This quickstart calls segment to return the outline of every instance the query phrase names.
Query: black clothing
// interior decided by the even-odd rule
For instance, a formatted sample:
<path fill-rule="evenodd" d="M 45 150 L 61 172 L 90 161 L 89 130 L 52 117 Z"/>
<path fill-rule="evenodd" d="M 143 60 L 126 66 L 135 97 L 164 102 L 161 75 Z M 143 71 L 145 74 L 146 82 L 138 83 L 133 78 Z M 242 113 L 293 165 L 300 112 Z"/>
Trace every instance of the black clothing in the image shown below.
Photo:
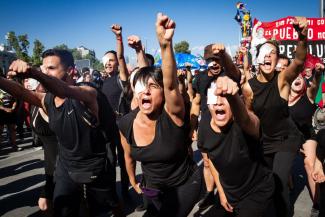
<path fill-rule="evenodd" d="M 92 121 L 97 119 L 78 101 L 67 98 L 62 105 L 56 107 L 54 101 L 55 96 L 50 93 L 46 94 L 44 102 L 49 118 L 49 128 L 56 134 L 59 144 L 59 150 L 55 174 L 54 207 L 56 215 L 61 216 L 78 216 L 80 197 L 82 194 L 82 189 L 88 193 L 87 201 L 90 207 L 91 215 L 92 216 L 109 212 L 114 204 L 115 207 L 117 199 L 115 185 L 115 172 L 111 161 L 108 157 L 109 148 L 117 134 L 114 130 L 115 122 L 115 116 L 106 99 L 98 91 L 97 95 L 99 126 Z M 111 121 L 110 126 L 107 126 L 107 121 Z M 78 174 L 80 179 L 75 179 Z M 89 179 L 91 180 L 88 184 Z"/>
<path fill-rule="evenodd" d="M 288 102 L 281 97 L 279 92 L 278 83 L 278 73 L 276 73 L 270 82 L 263 83 L 259 81 L 256 76 L 248 81 L 254 95 L 253 98 L 253 110 L 255 114 L 259 117 L 261 126 L 262 134 L 262 139 L 264 151 L 265 154 L 273 153 L 279 151 L 284 151 L 297 152 L 299 148 L 303 143 L 303 139 L 302 135 L 297 128 L 290 116 L 288 106 Z"/>
<path fill-rule="evenodd" d="M 317 107 L 315 103 L 311 103 L 306 93 L 293 105 L 289 107 L 290 112 L 291 116 L 301 133 L 303 133 L 305 141 L 306 140 L 316 140 L 316 134 L 312 124 L 312 118 L 317 108 Z"/>
<path fill-rule="evenodd" d="M 207 97 L 206 92 L 207 90 L 210 86 L 211 82 L 215 80 L 216 78 L 216 76 L 208 76 L 208 72 L 206 71 L 202 71 L 204 72 L 200 72 L 199 74 L 195 76 L 193 84 L 193 88 L 196 92 L 200 94 L 201 98 L 200 106 L 200 110 L 203 112 L 207 110 L 208 110 L 207 101 Z"/>
<path fill-rule="evenodd" d="M 291 174 L 292 167 L 297 154 L 292 152 L 278 152 L 269 154 L 263 156 L 267 167 L 273 171 L 275 183 L 274 204 L 277 216 L 290 217 L 293 211 L 290 202 L 290 190 L 288 184 L 289 178 L 289 174 Z"/>
<path fill-rule="evenodd" d="M 130 105 L 125 94 L 123 94 L 123 88 L 127 86 L 128 82 L 120 80 L 119 75 L 118 73 L 110 77 L 109 77 L 105 80 L 104 81 L 102 87 L 102 91 L 106 96 L 114 111 L 118 116 L 118 117 L 122 116 L 126 114 L 130 111 Z"/>
<path fill-rule="evenodd" d="M 208 109 L 206 110 L 201 112 L 201 117 L 198 128 L 198 137 L 197 146 L 199 150 L 203 153 L 207 153 L 211 151 L 214 147 L 215 144 L 211 143 L 213 144 L 203 142 L 204 136 L 206 132 L 209 128 L 211 119 L 211 115 L 209 110 Z M 211 145 L 213 146 L 208 146 Z"/>
<path fill-rule="evenodd" d="M 255 139 L 243 132 L 239 125 L 236 123 L 231 123 L 227 132 L 217 133 L 211 128 L 210 121 L 205 124 L 207 126 L 205 132 L 200 138 L 200 143 L 207 143 L 207 146 L 212 148 L 208 153 L 208 156 L 219 173 L 220 182 L 224 189 L 228 202 L 234 206 L 240 201 L 255 191 L 257 186 L 262 182 L 263 182 L 266 176 L 271 177 L 271 171 L 266 169 L 261 163 L 262 156 L 259 142 Z M 273 191 L 272 185 L 269 188 L 270 192 L 266 192 L 265 196 L 272 195 Z"/>
<path fill-rule="evenodd" d="M 0 125 L 9 124 L 16 124 L 16 109 L 13 110 L 13 111 L 9 113 L 3 110 L 0 110 Z M 13 96 L 8 93 L 4 92 L 3 94 L 2 101 L 2 106 L 6 108 L 10 108 L 11 109 L 16 101 L 16 100 Z"/>
<path fill-rule="evenodd" d="M 64 103 L 57 108 L 54 103 L 54 95 L 50 93 L 47 93 L 44 101 L 49 117 L 49 124 L 50 128 L 57 136 L 59 144 L 59 157 L 64 167 L 69 168 L 69 171 L 92 171 L 96 170 L 98 171 L 102 170 L 106 160 L 106 142 L 103 134 L 98 129 L 90 127 L 78 113 L 73 104 L 72 99 L 66 99 Z"/>
<path fill-rule="evenodd" d="M 190 158 L 188 152 L 188 148 L 184 139 L 187 135 L 186 134 L 185 126 L 180 127 L 175 124 L 164 109 L 161 114 L 156 123 L 155 137 L 151 144 L 143 147 L 140 147 L 135 143 L 133 131 L 133 123 L 139 110 L 138 109 L 131 112 L 122 118 L 119 124 L 120 130 L 131 147 L 131 155 L 134 160 L 141 162 L 142 169 L 146 187 L 158 189 L 162 190 L 182 185 L 192 174 L 195 163 Z"/>

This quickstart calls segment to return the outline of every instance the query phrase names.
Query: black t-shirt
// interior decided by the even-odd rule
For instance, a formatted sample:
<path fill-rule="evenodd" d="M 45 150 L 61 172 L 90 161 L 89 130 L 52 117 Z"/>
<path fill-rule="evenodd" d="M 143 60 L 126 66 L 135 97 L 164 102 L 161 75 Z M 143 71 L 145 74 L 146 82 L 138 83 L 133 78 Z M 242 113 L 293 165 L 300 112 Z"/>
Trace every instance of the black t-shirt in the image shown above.
<path fill-rule="evenodd" d="M 193 88 L 196 92 L 200 94 L 201 97 L 200 108 L 201 111 L 205 111 L 208 110 L 207 103 L 207 98 L 206 91 L 209 87 L 212 81 L 217 77 L 213 76 L 208 76 L 208 72 L 206 71 L 201 72 L 195 76 L 193 84 Z"/>
<path fill-rule="evenodd" d="M 129 113 L 120 120 L 119 125 L 120 130 L 131 147 L 131 155 L 134 160 L 141 162 L 142 169 L 146 187 L 156 188 L 162 190 L 172 187 L 178 186 L 185 182 L 191 175 L 195 166 L 195 164 L 190 157 L 188 152 L 188 148 L 185 140 L 186 136 L 186 131 L 185 126 L 179 127 L 173 122 L 165 110 L 161 114 L 156 123 L 155 137 L 152 143 L 144 147 L 137 146 L 134 139 L 133 128 L 133 123 L 139 110 L 138 108 Z"/>
<path fill-rule="evenodd" d="M 49 119 L 49 128 L 57 135 L 59 146 L 59 157 L 58 159 L 63 166 L 69 171 L 82 171 L 80 172 L 98 171 L 102 170 L 106 160 L 106 140 L 104 135 L 98 128 L 94 128 L 89 125 L 79 113 L 72 99 L 67 98 L 61 106 L 56 107 L 54 101 L 54 95 L 50 93 L 47 93 L 44 101 L 47 111 Z M 114 118 L 111 124 L 116 124 Z M 78 106 L 83 107 L 79 102 Z M 109 108 L 106 112 L 110 112 Z"/>
<path fill-rule="evenodd" d="M 263 83 L 257 80 L 257 76 L 253 78 L 248 81 L 251 88 L 253 92 L 253 110 L 255 114 L 259 117 L 261 125 L 262 133 L 262 140 L 265 154 L 273 153 L 279 151 L 285 151 L 296 152 L 299 148 L 303 141 L 303 135 L 299 131 L 290 116 L 288 105 L 288 102 L 280 96 L 278 85 L 278 74 L 277 72 L 270 82 Z"/>
<path fill-rule="evenodd" d="M 122 93 L 123 89 L 119 83 L 119 81 L 121 81 L 122 86 L 124 87 L 126 86 L 128 82 L 120 80 L 118 72 L 117 74 L 116 74 L 111 77 L 110 77 L 103 81 L 102 91 L 106 96 L 114 111 L 123 114 L 123 115 L 128 113 L 130 109 L 130 107 L 126 101 L 127 100 L 120 100 Z"/>
<path fill-rule="evenodd" d="M 254 192 L 256 186 L 263 181 L 266 176 L 271 174 L 271 171 L 267 170 L 261 163 L 262 155 L 261 146 L 258 141 L 244 132 L 237 123 L 232 123 L 227 132 L 217 133 L 211 128 L 210 121 L 205 123 L 205 127 L 204 135 L 198 138 L 200 143 L 205 143 L 206 146 L 211 147 L 211 150 L 208 152 L 208 156 L 219 173 L 220 182 L 223 187 L 228 200 L 231 204 L 235 204 L 247 196 L 249 193 Z"/>

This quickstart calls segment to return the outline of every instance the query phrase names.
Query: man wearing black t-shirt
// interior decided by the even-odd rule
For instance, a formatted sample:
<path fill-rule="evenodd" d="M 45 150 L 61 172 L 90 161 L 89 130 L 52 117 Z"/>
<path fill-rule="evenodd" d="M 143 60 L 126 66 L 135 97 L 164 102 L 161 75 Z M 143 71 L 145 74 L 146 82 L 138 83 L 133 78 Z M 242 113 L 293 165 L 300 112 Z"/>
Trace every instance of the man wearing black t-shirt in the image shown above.
<path fill-rule="evenodd" d="M 128 99 L 128 73 L 126 63 L 124 57 L 124 50 L 122 36 L 122 27 L 114 23 L 111 27 L 112 32 L 116 35 L 117 48 L 117 52 L 113 51 L 109 51 L 105 53 L 104 57 L 102 58 L 105 72 L 108 76 L 104 81 L 102 88 L 102 92 L 105 94 L 111 105 L 116 115 L 117 123 L 121 117 L 129 112 L 131 99 Z M 125 166 L 124 153 L 122 146 L 120 142 L 120 137 L 116 138 L 117 150 L 117 157 L 118 161 L 121 171 L 121 189 L 123 197 L 128 195 L 128 186 L 129 182 Z M 116 159 L 116 155 L 114 152 L 115 157 Z"/>
<path fill-rule="evenodd" d="M 115 176 L 112 164 L 107 155 L 109 143 L 114 142 L 112 138 L 116 136 L 116 126 L 113 112 L 104 96 L 107 103 L 105 107 L 100 99 L 101 93 L 89 86 L 73 86 L 74 82 L 72 78 L 74 65 L 73 57 L 70 52 L 63 50 L 51 49 L 44 52 L 42 56 L 43 59 L 42 72 L 35 68 L 30 67 L 27 63 L 20 60 L 15 61 L 11 64 L 9 76 L 31 77 L 39 81 L 49 92 L 45 93 L 33 92 L 26 89 L 14 82 L 0 78 L 0 88 L 8 92 L 14 96 L 41 108 L 48 113 L 50 129 L 56 134 L 59 145 L 59 150 L 55 173 L 55 187 L 53 199 L 55 216 L 79 216 L 79 209 L 82 196 L 87 200 L 90 216 L 110 216 L 113 209 L 118 212 L 115 208 L 117 207 L 117 199 L 115 185 Z M 105 121 L 103 117 L 113 121 L 107 128 L 102 126 Z"/>

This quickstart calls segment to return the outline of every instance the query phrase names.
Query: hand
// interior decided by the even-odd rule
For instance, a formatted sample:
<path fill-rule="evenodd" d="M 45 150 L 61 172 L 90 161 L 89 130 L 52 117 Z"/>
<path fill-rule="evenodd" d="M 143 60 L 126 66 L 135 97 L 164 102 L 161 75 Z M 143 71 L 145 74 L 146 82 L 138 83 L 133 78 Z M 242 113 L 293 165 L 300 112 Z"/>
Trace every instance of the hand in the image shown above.
<path fill-rule="evenodd" d="M 49 206 L 49 200 L 45 198 L 39 198 L 38 203 L 38 207 L 39 205 L 40 210 L 44 211 L 48 210 Z"/>
<path fill-rule="evenodd" d="M 198 135 L 197 130 L 191 130 L 189 134 L 189 135 L 192 140 L 193 141 L 197 141 L 198 139 Z"/>
<path fill-rule="evenodd" d="M 225 52 L 225 46 L 222 44 L 213 44 L 212 47 L 212 51 L 214 55 L 223 55 Z"/>
<path fill-rule="evenodd" d="M 30 76 L 31 66 L 29 65 L 25 62 L 21 60 L 16 60 L 12 62 L 9 68 L 9 70 L 8 74 L 10 77 L 19 76 L 28 77 Z"/>
<path fill-rule="evenodd" d="M 324 70 L 324 65 L 321 63 L 316 63 L 315 68 L 315 72 L 318 74 L 322 73 Z"/>
<path fill-rule="evenodd" d="M 320 183 L 321 183 L 325 182 L 325 177 L 323 168 L 322 164 L 319 159 L 316 158 L 316 159 L 314 167 L 314 171 L 312 172 L 312 176 L 315 181 L 315 182 Z"/>
<path fill-rule="evenodd" d="M 305 37 L 306 35 L 307 37 L 308 25 L 306 17 L 295 17 L 294 19 L 293 26 L 300 36 L 301 35 Z"/>
<path fill-rule="evenodd" d="M 111 27 L 112 32 L 117 36 L 115 37 L 120 37 L 122 33 L 122 27 L 121 26 L 117 24 L 113 24 Z"/>
<path fill-rule="evenodd" d="M 128 37 L 128 44 L 129 46 L 137 51 L 142 49 L 142 45 L 141 41 L 139 37 L 135 35 L 132 35 Z"/>
<path fill-rule="evenodd" d="M 173 37 L 174 31 L 176 27 L 176 23 L 171 19 L 167 16 L 162 14 L 163 13 L 158 13 L 157 15 L 156 28 L 156 32 L 158 40 L 161 46 L 164 46 L 171 42 Z"/>
<path fill-rule="evenodd" d="M 219 77 L 217 80 L 216 89 L 215 91 L 215 95 L 220 96 L 226 96 L 228 95 L 233 96 L 237 94 L 239 90 L 239 88 L 236 82 L 233 81 L 233 80 L 226 76 L 222 76 L 224 77 Z"/>
<path fill-rule="evenodd" d="M 140 183 L 136 183 L 138 184 L 133 185 L 134 190 L 139 194 L 142 194 L 143 193 L 140 187 Z"/>
<path fill-rule="evenodd" d="M 219 193 L 220 202 L 222 206 L 223 206 L 225 210 L 229 212 L 233 212 L 233 208 L 228 202 L 226 197 L 224 193 L 220 194 L 222 193 Z"/>

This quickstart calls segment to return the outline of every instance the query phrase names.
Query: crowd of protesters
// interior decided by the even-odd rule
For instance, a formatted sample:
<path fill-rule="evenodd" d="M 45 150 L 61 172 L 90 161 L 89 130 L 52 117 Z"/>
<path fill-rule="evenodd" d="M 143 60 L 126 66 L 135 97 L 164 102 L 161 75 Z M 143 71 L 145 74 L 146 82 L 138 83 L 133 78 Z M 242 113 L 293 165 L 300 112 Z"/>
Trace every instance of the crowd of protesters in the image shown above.
<path fill-rule="evenodd" d="M 249 50 L 244 47 L 240 48 L 243 64 L 233 61 L 222 44 L 210 44 L 205 47 L 204 54 L 207 70 L 191 70 L 191 63 L 184 68 L 177 68 L 172 43 L 176 23 L 167 16 L 159 13 L 156 22 L 156 32 L 161 51 L 162 67 L 154 67 L 154 58 L 145 52 L 139 37 L 135 35 L 127 37 L 127 43 L 136 53 L 138 66 L 132 69 L 126 65 L 121 25 L 113 24 L 111 29 L 116 38 L 116 50 L 107 51 L 102 59 L 104 72 L 83 68 L 80 74 L 76 72 L 72 55 L 68 50 L 50 49 L 42 53 L 43 63 L 40 68 L 31 66 L 22 60 L 14 60 L 5 76 L 0 78 L 1 99 L 0 108 L 0 131 L 7 125 L 10 144 L 15 152 L 22 149 L 16 145 L 16 129 L 21 135 L 23 123 L 32 130 L 35 138 L 43 143 L 45 166 L 45 185 L 38 202 L 39 208 L 45 212 L 52 208 L 54 216 L 79 216 L 81 212 L 89 216 L 124 216 L 124 206 L 117 195 L 115 166 L 120 168 L 122 198 L 128 197 L 130 185 L 142 198 L 143 203 L 136 207 L 137 212 L 151 208 L 150 216 L 179 217 L 188 216 L 196 203 L 201 211 L 218 202 L 229 216 L 248 217 L 260 217 L 265 216 L 288 217 L 293 215 L 294 206 L 290 200 L 290 192 L 295 184 L 292 180 L 292 169 L 297 155 L 303 155 L 312 205 L 311 216 L 325 216 L 325 177 L 323 167 L 325 155 L 325 128 L 316 131 L 312 121 L 315 111 L 323 108 L 315 103 L 316 94 L 324 71 L 324 63 L 316 63 L 309 71 L 313 72 L 307 77 L 305 61 L 307 56 L 307 33 L 308 27 L 306 18 L 296 16 L 293 25 L 299 36 L 295 57 L 292 61 L 280 54 L 277 41 L 264 41 L 256 47 L 256 65 L 249 65 Z M 202 167 L 193 160 L 192 140 L 196 140 L 203 159 Z M 136 162 L 140 162 L 142 171 L 141 180 L 136 177 Z"/>

